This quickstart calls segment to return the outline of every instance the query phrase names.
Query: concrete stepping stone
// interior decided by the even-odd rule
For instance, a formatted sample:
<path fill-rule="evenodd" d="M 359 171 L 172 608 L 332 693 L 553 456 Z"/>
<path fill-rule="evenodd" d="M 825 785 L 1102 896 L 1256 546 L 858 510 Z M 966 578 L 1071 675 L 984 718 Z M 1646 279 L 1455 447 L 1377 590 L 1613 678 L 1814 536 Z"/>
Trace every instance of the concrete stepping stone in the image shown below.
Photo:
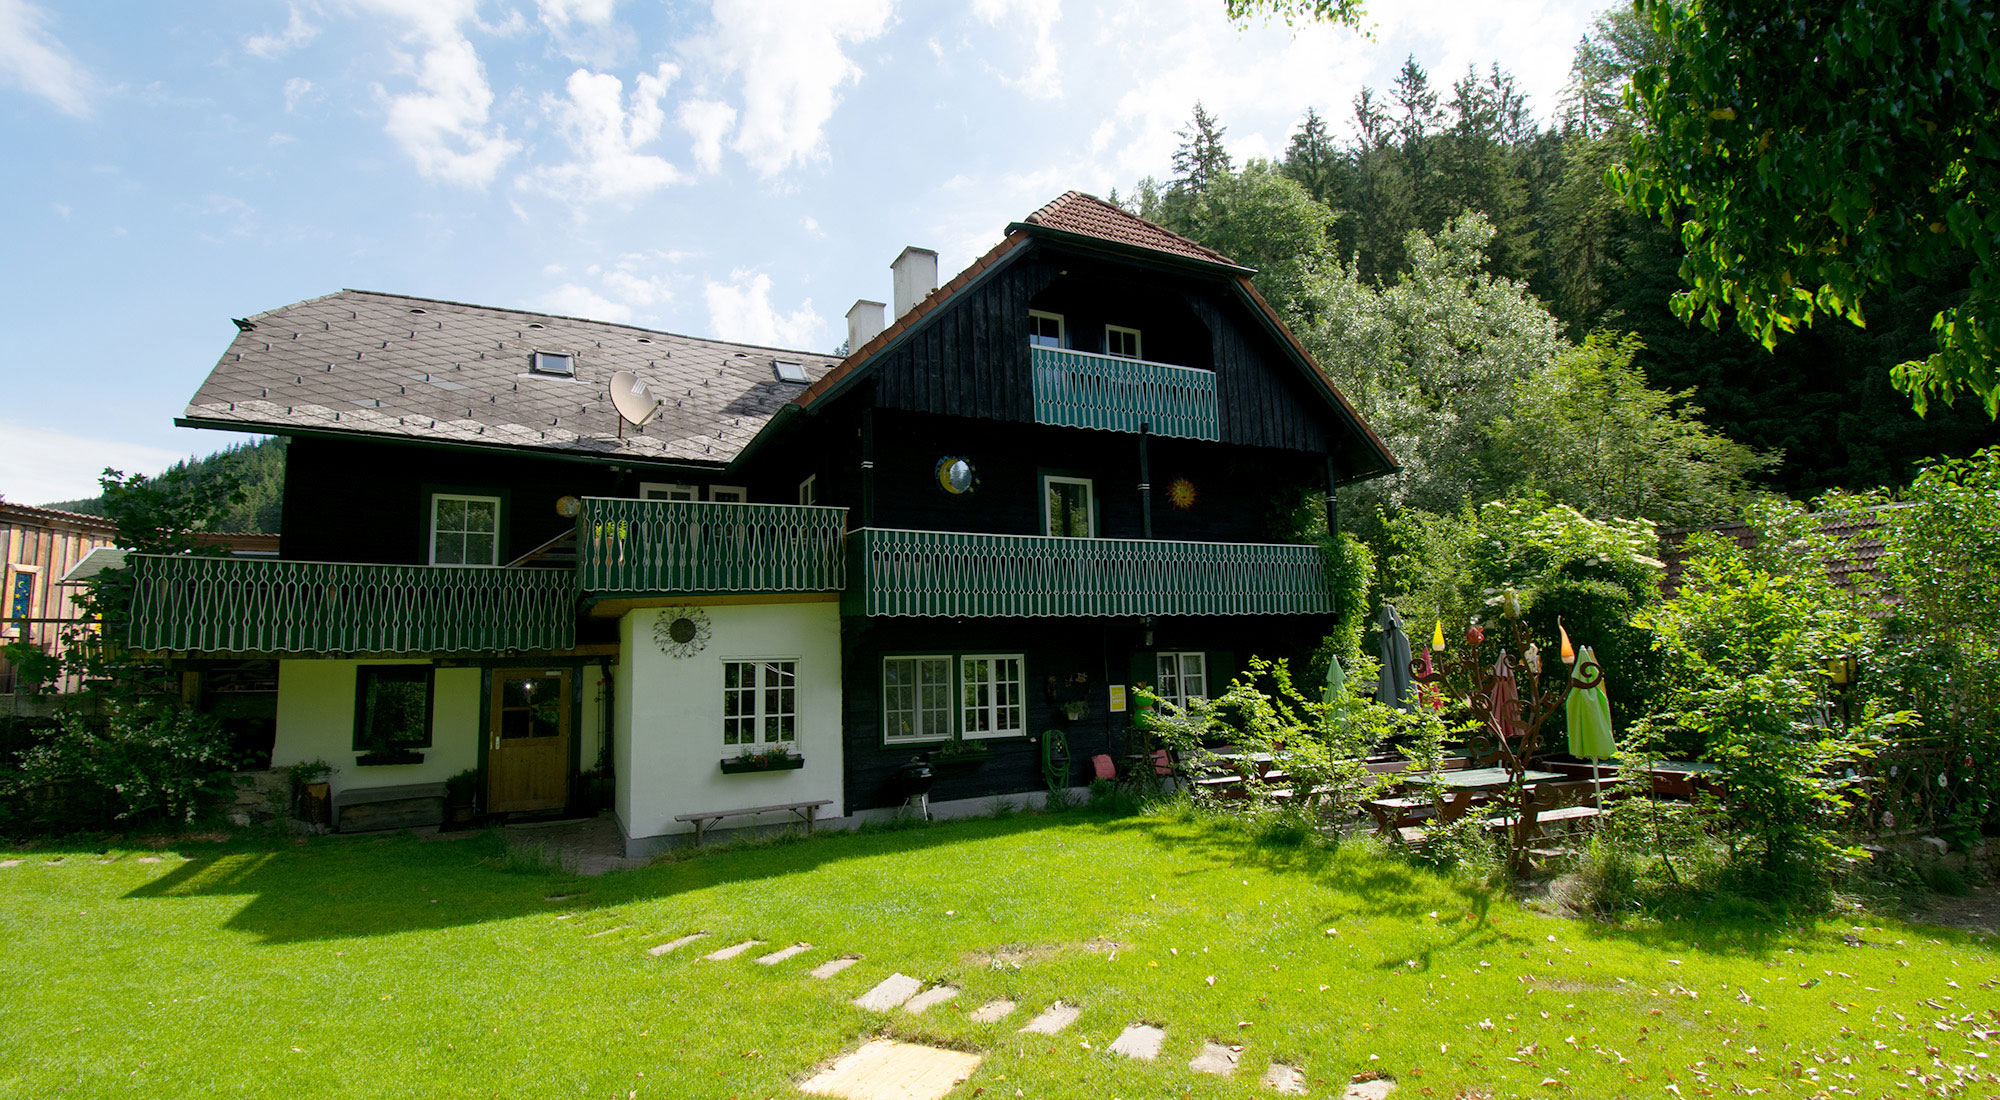
<path fill-rule="evenodd" d="M 708 934 L 704 932 L 697 932 L 682 936 L 669 942 L 653 946 L 647 949 L 647 954 L 656 957 L 670 953 L 701 939 L 705 938 Z"/>
<path fill-rule="evenodd" d="M 9 859 L 7 860 L 0 860 L 0 868 L 10 868 L 19 866 L 25 861 L 21 859 Z"/>
<path fill-rule="evenodd" d="M 1350 1085 L 1343 1094 L 1342 1100 L 1384 1100 L 1396 1087 L 1395 1081 L 1385 1078 L 1380 1078 Z"/>
<path fill-rule="evenodd" d="M 1195 1071 L 1221 1076 L 1232 1075 L 1236 1067 L 1240 1053 L 1240 1049 L 1210 1041 L 1205 1043 L 1202 1052 L 1189 1062 L 1189 1068 Z"/>
<path fill-rule="evenodd" d="M 916 994 L 922 988 L 922 981 L 896 972 L 888 977 L 853 1002 L 857 1006 L 870 1011 L 888 1011 L 902 1004 Z"/>
<path fill-rule="evenodd" d="M 752 939 L 730 946 L 722 948 L 708 954 L 703 958 L 713 961 L 720 961 L 733 958 L 747 951 L 756 946 L 760 946 L 764 941 Z"/>
<path fill-rule="evenodd" d="M 814 968 L 809 972 L 811 977 L 822 980 L 829 979 L 835 976 L 859 961 L 859 956 L 841 956 L 827 961 Z"/>
<path fill-rule="evenodd" d="M 1303 1094 L 1307 1092 L 1305 1075 L 1296 1067 L 1276 1062 L 1272 1062 L 1263 1076 L 1261 1082 L 1264 1086 L 1283 1094 Z"/>
<path fill-rule="evenodd" d="M 161 858 L 154 856 L 143 856 L 138 858 L 137 862 L 144 864 L 156 864 L 161 862 Z"/>
<path fill-rule="evenodd" d="M 904 1010 L 912 1015 L 920 1014 L 938 1004 L 947 1002 L 957 997 L 961 991 L 957 988 L 947 985 L 939 985 L 919 994 L 904 1004 Z"/>
<path fill-rule="evenodd" d="M 1157 1026 L 1139 1023 L 1128 1026 L 1108 1047 L 1109 1052 L 1144 1061 L 1155 1061 L 1160 1053 L 1165 1037 L 1164 1029 Z"/>
<path fill-rule="evenodd" d="M 1017 1002 L 1006 999 L 997 999 L 987 1003 L 969 1015 L 973 1023 L 987 1024 L 996 1023 L 1004 1019 L 1016 1009 Z"/>
<path fill-rule="evenodd" d="M 770 954 L 760 957 L 755 961 L 762 965 L 772 966 L 790 959 L 810 949 L 811 945 L 807 943 L 796 943 Z"/>
<path fill-rule="evenodd" d="M 1021 1033 L 1030 1034 L 1057 1034 L 1076 1020 L 1080 1014 L 1080 1008 L 1058 1001 L 1051 1005 L 1021 1029 Z"/>
<path fill-rule="evenodd" d="M 940 1100 L 974 1072 L 983 1059 L 979 1055 L 875 1038 L 800 1085 L 801 1092 L 811 1095 L 837 1097 L 846 1100 Z"/>

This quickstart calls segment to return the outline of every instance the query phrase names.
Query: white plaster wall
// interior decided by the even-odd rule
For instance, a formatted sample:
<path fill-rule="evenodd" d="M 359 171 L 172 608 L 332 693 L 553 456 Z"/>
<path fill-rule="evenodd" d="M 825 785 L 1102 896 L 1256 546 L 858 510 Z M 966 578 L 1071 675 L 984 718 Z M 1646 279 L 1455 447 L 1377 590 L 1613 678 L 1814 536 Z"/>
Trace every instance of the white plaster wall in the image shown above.
<path fill-rule="evenodd" d="M 821 813 L 832 818 L 842 813 L 842 771 L 840 632 L 837 602 L 705 606 L 713 630 L 705 649 L 687 658 L 668 657 L 652 640 L 659 609 L 634 610 L 621 620 L 621 653 L 616 700 L 617 812 L 627 837 L 640 838 L 691 832 L 691 825 L 673 820 L 677 814 L 824 799 L 833 801 Z M 723 775 L 718 761 L 741 750 L 722 743 L 723 661 L 760 658 L 797 660 L 796 748 L 806 759 L 805 767 L 792 771 Z M 791 814 L 728 818 L 721 828 L 738 828 L 793 821 Z"/>
<path fill-rule="evenodd" d="M 378 660 L 290 659 L 280 661 L 275 742 L 271 761 L 275 768 L 322 758 L 336 768 L 329 781 L 333 790 L 444 781 L 457 773 L 476 766 L 478 753 L 481 674 L 478 668 L 442 668 L 435 671 L 431 746 L 421 764 L 361 767 L 354 763 L 359 754 L 352 748 L 357 666 L 364 664 L 426 664 L 421 660 Z"/>

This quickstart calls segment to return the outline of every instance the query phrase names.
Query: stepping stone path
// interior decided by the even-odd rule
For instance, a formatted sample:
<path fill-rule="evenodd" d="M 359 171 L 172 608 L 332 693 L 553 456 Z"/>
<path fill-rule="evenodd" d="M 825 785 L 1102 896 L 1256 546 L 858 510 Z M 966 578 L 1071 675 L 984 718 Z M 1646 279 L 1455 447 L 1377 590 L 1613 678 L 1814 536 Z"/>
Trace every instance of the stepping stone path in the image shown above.
<path fill-rule="evenodd" d="M 922 988 L 922 981 L 896 972 L 888 977 L 853 1002 L 858 1007 L 872 1011 L 888 1011 L 902 1004 L 916 994 Z"/>
<path fill-rule="evenodd" d="M 978 1055 L 929 1047 L 876 1038 L 800 1085 L 801 1092 L 811 1095 L 837 1097 L 846 1100 L 939 1100 L 973 1073 L 983 1059 Z"/>
<path fill-rule="evenodd" d="M 1343 1095 L 1343 1100 L 1384 1100 L 1396 1087 L 1395 1082 L 1384 1077 L 1373 1080 L 1350 1085 Z"/>
<path fill-rule="evenodd" d="M 1221 1076 L 1227 1076 L 1233 1073 L 1237 1065 L 1240 1049 L 1210 1041 L 1205 1043 L 1202 1052 L 1188 1064 L 1191 1070 Z"/>
<path fill-rule="evenodd" d="M 1134 1024 L 1129 1026 L 1113 1041 L 1108 1050 L 1113 1053 L 1144 1061 L 1153 1061 L 1157 1059 L 1165 1038 L 1165 1029 L 1147 1024 Z"/>
<path fill-rule="evenodd" d="M 922 1013 L 934 1006 L 951 1000 L 957 997 L 960 991 L 958 988 L 946 985 L 940 985 L 923 992 L 911 999 L 903 1006 L 906 1012 L 914 1015 Z"/>
<path fill-rule="evenodd" d="M 1284 1094 L 1303 1094 L 1307 1092 L 1304 1074 L 1297 1068 L 1273 1061 L 1262 1078 L 1262 1085 Z"/>
<path fill-rule="evenodd" d="M 996 1023 L 1004 1019 L 1014 1011 L 1017 1006 L 1015 1001 L 1004 999 L 998 999 L 989 1002 L 970 1014 L 971 1022 L 985 1024 Z"/>
<path fill-rule="evenodd" d="M 10 868 L 19 866 L 25 861 L 21 859 L 9 859 L 0 862 L 0 868 Z"/>
<path fill-rule="evenodd" d="M 816 979 L 826 980 L 833 977 L 859 961 L 859 956 L 843 956 L 826 961 L 810 971 L 810 976 Z"/>
<path fill-rule="evenodd" d="M 658 957 L 675 951 L 682 947 L 704 938 L 709 935 L 703 931 L 682 936 L 669 942 L 657 945 L 646 950 L 648 955 Z"/>
<path fill-rule="evenodd" d="M 713 961 L 720 961 L 733 958 L 765 942 L 752 939 L 712 952 L 703 958 Z"/>
<path fill-rule="evenodd" d="M 1030 1034 L 1057 1034 L 1076 1020 L 1080 1014 L 1080 1008 L 1058 1001 L 1050 1006 L 1020 1029 L 1021 1033 Z"/>
<path fill-rule="evenodd" d="M 783 962 L 810 949 L 811 945 L 806 943 L 796 943 L 770 954 L 760 957 L 756 960 L 760 965 L 771 966 Z"/>
<path fill-rule="evenodd" d="M 143 856 L 138 858 L 137 862 L 144 864 L 156 864 L 162 861 L 159 857 L 151 856 Z"/>

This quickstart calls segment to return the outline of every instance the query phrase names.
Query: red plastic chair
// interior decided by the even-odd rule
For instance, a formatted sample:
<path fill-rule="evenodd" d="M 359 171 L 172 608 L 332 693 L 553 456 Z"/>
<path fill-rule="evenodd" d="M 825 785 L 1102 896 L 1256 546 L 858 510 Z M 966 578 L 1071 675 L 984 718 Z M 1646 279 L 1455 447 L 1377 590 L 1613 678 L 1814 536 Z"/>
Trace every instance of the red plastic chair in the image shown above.
<path fill-rule="evenodd" d="M 1098 754 L 1091 758 L 1095 778 L 1116 781 L 1117 777 L 1116 767 L 1112 757 L 1107 754 Z"/>

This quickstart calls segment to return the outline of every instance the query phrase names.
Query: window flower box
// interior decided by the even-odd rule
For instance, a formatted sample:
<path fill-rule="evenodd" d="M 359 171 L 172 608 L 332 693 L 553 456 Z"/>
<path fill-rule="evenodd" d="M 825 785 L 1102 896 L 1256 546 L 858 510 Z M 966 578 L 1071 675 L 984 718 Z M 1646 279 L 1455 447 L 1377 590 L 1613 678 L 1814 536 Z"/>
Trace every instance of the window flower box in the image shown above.
<path fill-rule="evenodd" d="M 373 751 L 360 755 L 356 760 L 357 766 L 367 767 L 418 764 L 424 762 L 425 756 L 423 752 L 406 748 L 392 748 Z"/>
<path fill-rule="evenodd" d="M 719 764 L 722 774 L 740 774 L 744 773 L 795 770 L 803 768 L 805 761 L 803 756 L 787 752 L 747 753 L 734 758 L 721 759 Z"/>
<path fill-rule="evenodd" d="M 938 767 L 954 767 L 977 768 L 992 757 L 992 750 L 983 744 L 959 742 L 940 750 L 932 755 L 932 762 Z"/>

